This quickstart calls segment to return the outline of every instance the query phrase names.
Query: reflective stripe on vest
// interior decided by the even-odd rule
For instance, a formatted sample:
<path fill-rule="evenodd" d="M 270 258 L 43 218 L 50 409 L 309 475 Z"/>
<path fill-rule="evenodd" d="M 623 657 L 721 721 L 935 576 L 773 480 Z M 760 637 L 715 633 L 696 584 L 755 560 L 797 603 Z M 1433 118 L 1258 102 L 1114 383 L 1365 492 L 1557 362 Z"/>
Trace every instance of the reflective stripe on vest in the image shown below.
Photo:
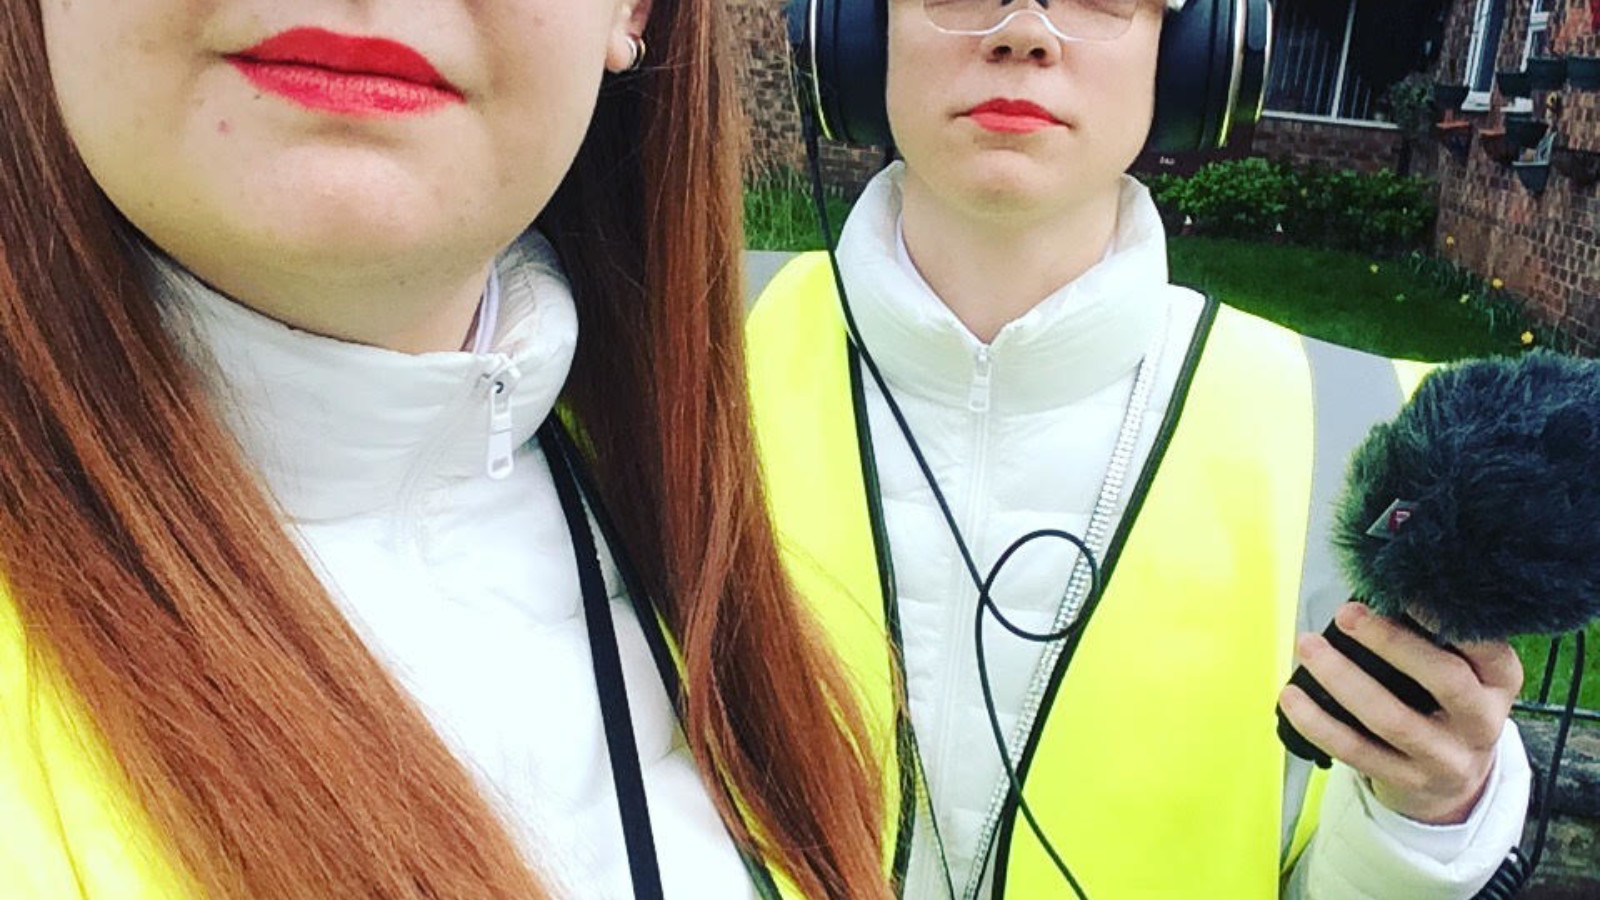
<path fill-rule="evenodd" d="M 1276 898 L 1280 879 L 1314 830 L 1321 778 L 1287 765 L 1274 731 L 1274 700 L 1289 673 L 1296 630 L 1320 630 L 1341 600 L 1327 545 L 1326 499 L 1337 492 L 1349 454 L 1371 425 L 1397 411 L 1402 389 L 1415 386 L 1391 362 L 1315 342 L 1231 308 L 1210 305 L 1198 333 L 1157 444 L 1107 556 L 1107 588 L 1061 656 L 1071 674 L 1058 672 L 1022 761 L 1027 800 L 1094 900 L 1183 897 Z M 812 253 L 792 261 L 773 279 L 751 316 L 748 348 L 757 433 L 779 538 L 792 577 L 851 672 L 875 728 L 876 754 L 900 776 L 885 779 L 895 847 L 908 847 L 911 804 L 902 756 L 893 605 L 885 602 L 887 550 L 875 537 L 876 487 L 863 457 L 848 347 L 826 256 Z M 1001 824 L 995 898 L 1060 896 L 1066 888 L 1011 803 Z"/>

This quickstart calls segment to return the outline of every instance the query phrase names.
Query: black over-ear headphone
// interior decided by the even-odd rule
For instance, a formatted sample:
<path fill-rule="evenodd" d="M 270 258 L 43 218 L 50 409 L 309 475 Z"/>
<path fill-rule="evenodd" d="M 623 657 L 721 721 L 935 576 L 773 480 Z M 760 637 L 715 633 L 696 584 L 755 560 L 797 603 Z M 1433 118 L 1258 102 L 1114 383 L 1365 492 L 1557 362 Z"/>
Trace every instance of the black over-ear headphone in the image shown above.
<path fill-rule="evenodd" d="M 1258 121 L 1263 103 L 1271 38 L 1271 5 L 1269 0 L 1190 0 L 1181 11 L 1167 14 L 1160 42 L 1154 119 L 1146 150 L 1165 153 L 1211 150 L 1225 146 L 1234 130 Z M 892 143 L 886 107 L 888 0 L 791 0 L 788 10 L 789 38 L 802 95 L 827 138 L 858 146 L 884 146 Z"/>

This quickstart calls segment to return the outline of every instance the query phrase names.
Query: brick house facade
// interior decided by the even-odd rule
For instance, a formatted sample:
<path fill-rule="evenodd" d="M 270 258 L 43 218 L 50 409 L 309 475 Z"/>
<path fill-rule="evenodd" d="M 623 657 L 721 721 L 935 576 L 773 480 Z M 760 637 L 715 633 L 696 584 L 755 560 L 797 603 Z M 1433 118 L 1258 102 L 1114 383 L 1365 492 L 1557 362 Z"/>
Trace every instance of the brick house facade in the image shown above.
<path fill-rule="evenodd" d="M 1508 289 L 1528 298 L 1536 317 L 1565 331 L 1590 355 L 1600 351 L 1600 188 L 1552 173 L 1542 194 L 1527 189 L 1512 167 L 1489 157 L 1483 135 L 1502 128 L 1509 105 L 1495 77 L 1493 90 L 1473 91 L 1463 111 L 1452 116 L 1468 120 L 1477 136 L 1463 160 L 1434 144 L 1440 189 L 1440 214 L 1436 238 L 1436 252 L 1488 278 L 1502 278 Z M 1489 88 L 1491 72 L 1520 71 L 1526 56 L 1600 57 L 1600 0 L 1461 0 L 1455 6 L 1436 74 L 1439 83 Z M 1565 87 L 1552 91 L 1534 91 L 1526 107 L 1550 124 L 1548 144 L 1600 152 L 1600 90 Z M 1549 161 L 1551 146 L 1525 152 L 1528 162 Z"/>
<path fill-rule="evenodd" d="M 1523 153 L 1524 163 L 1548 161 L 1553 144 L 1589 151 L 1600 150 L 1600 92 L 1566 87 L 1510 102 L 1499 88 L 1496 73 L 1522 71 L 1529 56 L 1600 56 L 1600 0 L 1459 0 L 1442 7 L 1436 33 L 1417 32 L 1436 83 L 1470 88 L 1463 110 L 1450 116 L 1472 123 L 1456 140 L 1473 139 L 1463 157 L 1434 140 L 1415 147 L 1410 171 L 1438 180 L 1440 213 L 1435 239 L 1435 252 L 1528 299 L 1534 317 L 1565 332 L 1582 352 L 1600 353 L 1600 197 L 1594 187 L 1551 173 L 1541 194 L 1527 189 L 1508 161 L 1498 161 L 1485 150 L 1480 134 L 1502 128 L 1507 111 L 1549 121 L 1550 146 Z M 1394 67 L 1364 80 L 1358 61 L 1374 35 L 1361 29 L 1361 19 L 1376 8 L 1371 0 L 1278 0 L 1277 47 L 1266 113 L 1254 137 L 1251 153 L 1364 171 L 1398 167 L 1402 156 L 1402 134 L 1388 119 L 1383 90 L 1404 72 Z M 1320 21 L 1304 14 L 1311 7 L 1323 11 Z"/>
<path fill-rule="evenodd" d="M 1254 137 L 1252 153 L 1368 172 L 1404 166 L 1402 134 L 1393 123 L 1387 91 L 1393 83 L 1437 58 L 1445 34 L 1450 0 L 1410 0 L 1382 3 L 1367 0 L 1275 0 L 1274 59 L 1269 78 L 1264 117 Z M 1427 172 L 1430 159 L 1427 154 L 1414 154 L 1410 170 Z"/>

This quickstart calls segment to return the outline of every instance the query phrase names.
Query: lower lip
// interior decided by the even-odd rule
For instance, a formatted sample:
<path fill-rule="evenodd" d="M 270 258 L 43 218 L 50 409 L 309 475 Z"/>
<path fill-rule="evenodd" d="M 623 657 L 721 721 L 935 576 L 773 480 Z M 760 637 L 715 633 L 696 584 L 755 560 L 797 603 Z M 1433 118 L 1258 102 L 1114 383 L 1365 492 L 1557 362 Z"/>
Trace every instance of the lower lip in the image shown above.
<path fill-rule="evenodd" d="M 994 132 L 1012 134 L 1025 134 L 1032 133 L 1055 126 L 1056 122 L 1035 116 L 991 112 L 970 113 L 969 118 L 984 129 Z"/>
<path fill-rule="evenodd" d="M 300 64 L 273 63 L 241 58 L 232 58 L 228 61 L 256 88 L 285 98 L 309 109 L 334 114 L 359 117 L 395 117 L 425 114 L 462 101 L 460 95 L 445 89 L 380 75 L 342 72 Z"/>

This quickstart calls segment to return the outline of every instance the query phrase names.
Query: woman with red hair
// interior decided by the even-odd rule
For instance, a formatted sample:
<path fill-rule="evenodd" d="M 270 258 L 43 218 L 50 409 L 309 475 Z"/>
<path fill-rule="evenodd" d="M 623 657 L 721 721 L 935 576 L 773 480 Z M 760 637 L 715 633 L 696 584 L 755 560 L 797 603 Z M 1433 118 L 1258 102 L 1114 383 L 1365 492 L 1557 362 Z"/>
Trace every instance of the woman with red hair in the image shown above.
<path fill-rule="evenodd" d="M 875 774 L 858 757 L 863 720 L 783 581 L 756 476 L 742 378 L 737 164 L 724 42 L 714 0 L 315 3 L 254 0 L 21 0 L 0 10 L 0 686 L 0 892 L 9 900 L 747 898 L 783 889 L 816 898 L 884 898 Z"/>

